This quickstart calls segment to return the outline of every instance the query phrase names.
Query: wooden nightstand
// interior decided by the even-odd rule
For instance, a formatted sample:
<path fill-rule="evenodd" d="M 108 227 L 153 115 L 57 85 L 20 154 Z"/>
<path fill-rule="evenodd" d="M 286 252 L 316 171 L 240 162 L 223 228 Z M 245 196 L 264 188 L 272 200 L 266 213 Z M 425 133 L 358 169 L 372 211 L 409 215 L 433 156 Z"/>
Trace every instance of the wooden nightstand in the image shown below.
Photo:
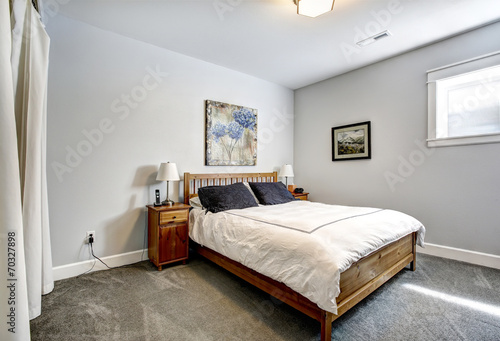
<path fill-rule="evenodd" d="M 308 200 L 308 194 L 310 194 L 306 192 L 302 193 L 297 193 L 291 192 L 293 196 L 297 199 L 304 200 Z"/>
<path fill-rule="evenodd" d="M 181 261 L 185 264 L 188 258 L 189 244 L 189 212 L 190 206 L 180 203 L 174 203 L 171 207 L 170 205 L 155 207 L 152 205 L 148 205 L 148 255 L 150 260 L 157 266 L 160 272 L 163 265 L 174 262 Z"/>

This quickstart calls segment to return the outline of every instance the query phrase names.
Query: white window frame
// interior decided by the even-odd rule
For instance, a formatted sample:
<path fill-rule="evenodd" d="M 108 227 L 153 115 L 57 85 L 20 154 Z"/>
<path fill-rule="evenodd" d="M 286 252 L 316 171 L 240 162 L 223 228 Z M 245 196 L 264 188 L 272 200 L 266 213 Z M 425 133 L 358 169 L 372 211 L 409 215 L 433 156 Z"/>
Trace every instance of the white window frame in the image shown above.
<path fill-rule="evenodd" d="M 487 134 L 453 137 L 437 137 L 437 105 L 436 90 L 437 92 L 436 82 L 448 78 L 476 71 L 483 69 L 500 65 L 500 51 L 464 61 L 427 71 L 428 103 L 428 136 L 427 143 L 428 147 L 438 147 L 460 145 L 491 143 L 495 143 L 500 142 L 500 133 Z"/>

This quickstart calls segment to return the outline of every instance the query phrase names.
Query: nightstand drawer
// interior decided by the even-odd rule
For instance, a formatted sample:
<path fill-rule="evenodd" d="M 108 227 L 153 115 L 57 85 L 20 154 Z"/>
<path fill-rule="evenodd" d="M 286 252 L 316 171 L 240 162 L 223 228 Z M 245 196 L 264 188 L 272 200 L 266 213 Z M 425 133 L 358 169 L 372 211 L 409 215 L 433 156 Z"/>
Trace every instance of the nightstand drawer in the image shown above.
<path fill-rule="evenodd" d="M 170 211 L 160 212 L 160 219 L 159 224 L 162 225 L 170 223 L 183 222 L 187 221 L 189 212 L 188 210 L 178 210 L 176 211 Z"/>

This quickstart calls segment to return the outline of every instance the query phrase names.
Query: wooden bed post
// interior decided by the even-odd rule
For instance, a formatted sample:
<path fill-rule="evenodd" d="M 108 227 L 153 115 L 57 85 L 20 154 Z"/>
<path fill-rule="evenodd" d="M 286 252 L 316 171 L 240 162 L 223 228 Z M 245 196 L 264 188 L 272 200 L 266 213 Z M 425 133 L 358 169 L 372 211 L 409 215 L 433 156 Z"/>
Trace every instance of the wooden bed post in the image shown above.
<path fill-rule="evenodd" d="M 190 176 L 189 178 L 190 173 L 186 172 L 184 174 L 184 204 L 185 204 L 189 205 L 189 201 L 190 197 L 189 198 L 190 190 Z"/>
<path fill-rule="evenodd" d="M 332 313 L 323 310 L 321 313 L 321 341 L 331 341 L 332 325 L 333 320 L 332 315 Z"/>

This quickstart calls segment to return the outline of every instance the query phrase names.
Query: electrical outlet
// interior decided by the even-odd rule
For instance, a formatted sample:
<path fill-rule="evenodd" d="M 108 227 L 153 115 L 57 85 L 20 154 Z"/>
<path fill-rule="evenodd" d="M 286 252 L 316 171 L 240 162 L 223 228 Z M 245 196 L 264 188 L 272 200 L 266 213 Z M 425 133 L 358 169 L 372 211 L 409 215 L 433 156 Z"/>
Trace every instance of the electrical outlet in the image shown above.
<path fill-rule="evenodd" d="M 91 234 L 93 238 L 93 243 L 95 243 L 95 239 L 96 235 L 95 236 L 95 231 L 87 231 L 86 234 L 85 240 L 85 244 L 88 244 L 89 242 L 89 238 Z"/>

